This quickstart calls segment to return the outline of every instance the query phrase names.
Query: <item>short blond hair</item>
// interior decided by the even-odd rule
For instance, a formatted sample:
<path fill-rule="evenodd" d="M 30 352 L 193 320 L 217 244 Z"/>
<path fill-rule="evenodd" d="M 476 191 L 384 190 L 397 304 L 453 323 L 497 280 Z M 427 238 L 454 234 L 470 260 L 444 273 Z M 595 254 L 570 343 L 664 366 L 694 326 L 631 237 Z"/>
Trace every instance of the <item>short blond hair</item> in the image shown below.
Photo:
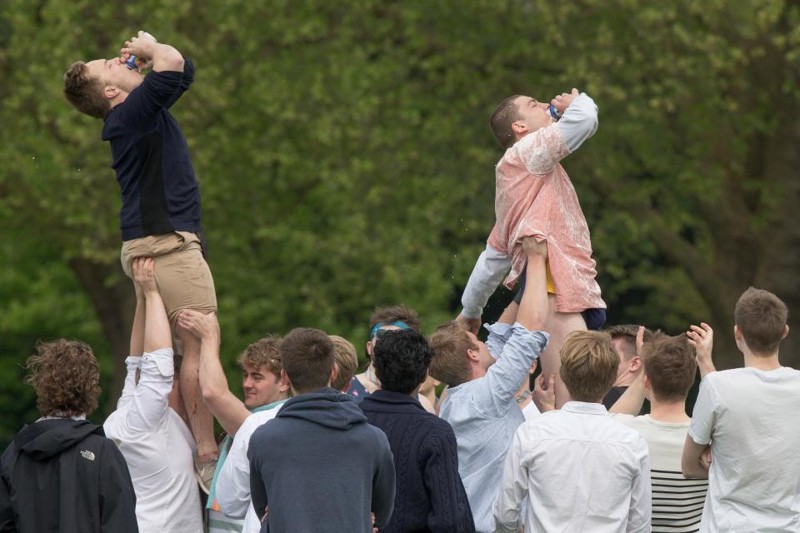
<path fill-rule="evenodd" d="M 455 387 L 469 380 L 470 368 L 468 350 L 477 348 L 468 336 L 465 328 L 455 321 L 450 321 L 439 326 L 429 338 L 429 344 L 433 352 L 433 357 L 429 367 L 429 375 L 451 387 Z"/>
<path fill-rule="evenodd" d="M 331 382 L 331 387 L 337 390 L 344 390 L 349 384 L 356 372 L 358 365 L 358 359 L 356 350 L 352 343 L 340 336 L 336 335 L 328 335 L 334 345 L 334 358 L 338 371 L 335 380 Z"/>
<path fill-rule="evenodd" d="M 598 402 L 611 388 L 615 381 L 620 358 L 613 349 L 610 335 L 604 332 L 592 331 L 576 331 L 569 335 L 561 348 L 560 355 L 561 362 L 560 375 L 573 400 L 587 402 Z"/>

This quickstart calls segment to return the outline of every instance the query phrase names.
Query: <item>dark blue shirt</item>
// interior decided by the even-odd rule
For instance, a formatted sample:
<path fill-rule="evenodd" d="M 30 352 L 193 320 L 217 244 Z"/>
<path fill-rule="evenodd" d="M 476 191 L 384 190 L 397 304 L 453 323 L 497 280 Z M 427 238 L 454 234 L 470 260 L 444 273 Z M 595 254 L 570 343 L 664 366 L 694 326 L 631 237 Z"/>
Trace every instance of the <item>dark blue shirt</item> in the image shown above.
<path fill-rule="evenodd" d="M 407 394 L 378 390 L 363 399 L 359 405 L 370 423 L 386 433 L 393 454 L 396 474 L 396 492 L 394 510 L 388 525 L 381 529 L 381 533 L 442 532 L 467 533 L 476 531 L 468 500 L 458 472 L 457 444 L 453 430 L 447 422 L 427 412 L 416 399 Z"/>
<path fill-rule="evenodd" d="M 102 139 L 110 142 L 112 155 L 111 167 L 115 170 L 121 193 L 120 227 L 123 241 L 149 236 L 181 231 L 196 233 L 200 231 L 200 194 L 184 136 L 177 122 L 168 110 L 189 87 L 193 80 L 194 68 L 191 60 L 185 59 L 183 72 L 170 71 L 152 72 L 146 76 L 141 85 L 132 91 L 122 103 L 114 107 L 105 118 Z"/>

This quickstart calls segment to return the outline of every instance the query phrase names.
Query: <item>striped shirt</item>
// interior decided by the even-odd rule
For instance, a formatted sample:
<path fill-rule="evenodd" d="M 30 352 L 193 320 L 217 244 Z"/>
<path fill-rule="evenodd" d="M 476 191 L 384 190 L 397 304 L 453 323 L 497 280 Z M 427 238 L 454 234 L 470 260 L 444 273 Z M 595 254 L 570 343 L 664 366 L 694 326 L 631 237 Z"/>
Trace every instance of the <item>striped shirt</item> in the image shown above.
<path fill-rule="evenodd" d="M 617 419 L 640 432 L 644 437 L 648 445 L 651 463 L 652 500 L 652 532 L 657 533 L 674 533 L 697 532 L 699 528 L 708 485 L 707 480 L 693 479 L 685 479 L 681 471 L 681 457 L 689 425 L 689 421 L 682 423 L 671 423 L 656 421 L 648 415 L 634 417 L 629 415 L 616 415 Z"/>

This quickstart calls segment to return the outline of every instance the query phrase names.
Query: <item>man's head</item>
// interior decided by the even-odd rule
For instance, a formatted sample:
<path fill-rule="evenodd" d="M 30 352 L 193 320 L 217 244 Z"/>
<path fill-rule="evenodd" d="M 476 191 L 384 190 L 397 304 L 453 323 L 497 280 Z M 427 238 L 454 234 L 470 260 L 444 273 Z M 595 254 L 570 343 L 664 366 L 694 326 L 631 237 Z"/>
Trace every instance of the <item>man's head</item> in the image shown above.
<path fill-rule="evenodd" d="M 281 341 L 280 337 L 274 336 L 267 336 L 249 345 L 239 357 L 237 361 L 242 369 L 242 384 L 245 406 L 251 409 L 277 401 L 287 397 L 289 388 L 281 379 L 281 372 L 283 368 L 278 347 Z"/>
<path fill-rule="evenodd" d="M 433 351 L 433 358 L 430 365 L 430 375 L 452 387 L 483 376 L 491 365 L 495 362 L 484 343 L 458 323 L 454 321 L 449 321 L 436 329 L 429 339 L 430 346 Z"/>
<path fill-rule="evenodd" d="M 334 345 L 328 336 L 321 330 L 309 328 L 295 328 L 286 335 L 280 345 L 279 350 L 285 373 L 295 394 L 300 394 L 311 392 L 330 385 L 334 370 Z"/>
<path fill-rule="evenodd" d="M 569 392 L 570 396 L 573 400 L 585 402 L 600 402 L 603 397 L 611 388 L 615 379 L 619 360 L 611 345 L 611 338 L 607 333 L 594 331 L 576 331 L 569 335 L 562 346 L 560 353 L 561 364 L 560 375 Z"/>
<path fill-rule="evenodd" d="M 401 304 L 396 306 L 376 308 L 370 317 L 368 339 L 365 349 L 367 358 L 371 359 L 374 351 L 375 344 L 379 336 L 385 331 L 408 329 L 419 332 L 421 326 L 419 317 L 415 310 L 405 304 Z"/>
<path fill-rule="evenodd" d="M 59 339 L 53 342 L 37 343 L 36 353 L 28 358 L 26 364 L 29 374 L 24 381 L 33 386 L 37 396 L 37 407 L 42 416 L 56 416 L 69 417 L 81 415 L 88 415 L 96 409 L 100 392 L 99 377 L 99 365 L 90 347 L 82 342 Z"/>
<path fill-rule="evenodd" d="M 120 57 L 109 59 L 98 59 L 86 63 L 79 61 L 72 64 L 64 75 L 64 94 L 68 101 L 81 112 L 96 118 L 105 118 L 111 108 L 125 99 L 130 92 L 141 84 L 144 78 L 140 71 L 129 69 Z"/>
<path fill-rule="evenodd" d="M 528 96 L 514 95 L 502 101 L 495 110 L 490 119 L 490 126 L 499 145 L 504 149 L 508 149 L 522 137 L 554 122 L 549 112 L 549 104 L 541 102 Z"/>
<path fill-rule="evenodd" d="M 646 388 L 652 391 L 652 401 L 668 403 L 683 402 L 694 382 L 697 369 L 696 356 L 693 348 L 689 344 L 685 335 L 681 335 L 673 337 L 658 333 L 644 348 L 643 360 Z"/>
<path fill-rule="evenodd" d="M 640 326 L 636 325 L 615 325 L 604 330 L 610 335 L 613 349 L 617 353 L 619 360 L 616 378 L 613 387 L 630 386 L 641 366 L 641 360 L 636 351 L 636 337 Z M 650 330 L 645 329 L 643 341 L 646 343 L 652 339 L 653 334 Z"/>
<path fill-rule="evenodd" d="M 331 381 L 331 387 L 341 391 L 345 391 L 349 388 L 350 383 L 358 368 L 358 357 L 355 348 L 352 343 L 337 335 L 329 335 L 334 345 L 334 359 L 337 370 L 335 378 Z"/>
<path fill-rule="evenodd" d="M 427 371 L 432 359 L 432 351 L 424 337 L 413 330 L 387 331 L 375 347 L 374 358 L 375 371 L 383 389 L 389 391 L 407 394 L 414 392 L 427 377 Z"/>
<path fill-rule="evenodd" d="M 753 355 L 765 357 L 777 354 L 781 340 L 789 333 L 788 320 L 788 307 L 774 294 L 767 291 L 750 287 L 740 297 L 736 305 L 734 315 L 735 324 L 734 333 L 738 345 L 742 340 Z"/>

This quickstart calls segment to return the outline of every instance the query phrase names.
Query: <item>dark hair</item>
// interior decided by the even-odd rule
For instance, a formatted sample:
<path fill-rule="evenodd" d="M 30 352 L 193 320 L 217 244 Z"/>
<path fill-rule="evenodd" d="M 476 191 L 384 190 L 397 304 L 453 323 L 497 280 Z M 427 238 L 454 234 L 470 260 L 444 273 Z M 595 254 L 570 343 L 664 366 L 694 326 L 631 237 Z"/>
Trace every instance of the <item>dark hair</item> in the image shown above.
<path fill-rule="evenodd" d="M 616 325 L 606 328 L 604 331 L 609 334 L 612 340 L 622 340 L 620 353 L 618 355 L 628 361 L 632 359 L 636 354 L 636 338 L 640 325 L 626 324 L 624 325 Z M 651 330 L 645 328 L 643 340 L 646 344 L 653 339 L 654 334 Z"/>
<path fill-rule="evenodd" d="M 748 347 L 755 355 L 772 355 L 778 348 L 783 337 L 788 318 L 788 309 L 784 302 L 771 292 L 750 287 L 740 296 L 736 305 L 734 315 L 735 323 L 741 332 Z"/>
<path fill-rule="evenodd" d="M 432 350 L 423 336 L 412 330 L 396 330 L 385 332 L 375 347 L 374 356 L 374 362 L 376 374 L 381 383 L 381 388 L 390 391 L 408 394 L 418 387 L 427 377 L 427 371 L 432 359 Z"/>
<path fill-rule="evenodd" d="M 387 325 L 397 321 L 405 323 L 411 329 L 415 331 L 420 332 L 421 323 L 417 312 L 412 308 L 404 304 L 400 304 L 395 306 L 385 307 L 379 307 L 374 310 L 369 319 L 369 333 L 371 334 L 374 326 L 379 323 Z"/>
<path fill-rule="evenodd" d="M 655 398 L 660 401 L 672 402 L 685 400 L 688 393 L 694 382 L 697 370 L 696 356 L 694 350 L 688 342 L 685 334 L 673 337 L 662 334 L 657 334 L 654 339 L 645 345 L 642 359 L 645 373 L 650 382 Z"/>
<path fill-rule="evenodd" d="M 490 125 L 496 140 L 502 148 L 507 149 L 513 145 L 516 141 L 516 137 L 513 130 L 512 125 L 515 121 L 521 118 L 518 106 L 514 101 L 522 95 L 512 95 L 504 100 L 497 106 L 490 119 Z"/>
<path fill-rule="evenodd" d="M 80 111 L 95 118 L 105 118 L 110 109 L 110 104 L 103 94 L 103 89 L 100 80 L 88 77 L 88 73 L 85 62 L 77 61 L 70 66 L 63 76 L 64 84 L 64 95 L 71 104 Z"/>
<path fill-rule="evenodd" d="M 99 365 L 90 347 L 82 342 L 59 339 L 52 342 L 39 342 L 36 346 L 36 353 L 27 359 L 25 367 L 30 372 L 24 381 L 33 386 L 37 396 L 37 407 L 42 416 L 62 416 L 67 417 L 90 414 L 97 408 L 98 398 L 101 391 L 99 383 Z"/>
<path fill-rule="evenodd" d="M 284 368 L 294 390 L 299 394 L 313 391 L 328 386 L 334 362 L 334 345 L 327 334 L 318 329 L 306 328 L 295 328 L 284 337 L 279 347 L 279 351 Z"/>

